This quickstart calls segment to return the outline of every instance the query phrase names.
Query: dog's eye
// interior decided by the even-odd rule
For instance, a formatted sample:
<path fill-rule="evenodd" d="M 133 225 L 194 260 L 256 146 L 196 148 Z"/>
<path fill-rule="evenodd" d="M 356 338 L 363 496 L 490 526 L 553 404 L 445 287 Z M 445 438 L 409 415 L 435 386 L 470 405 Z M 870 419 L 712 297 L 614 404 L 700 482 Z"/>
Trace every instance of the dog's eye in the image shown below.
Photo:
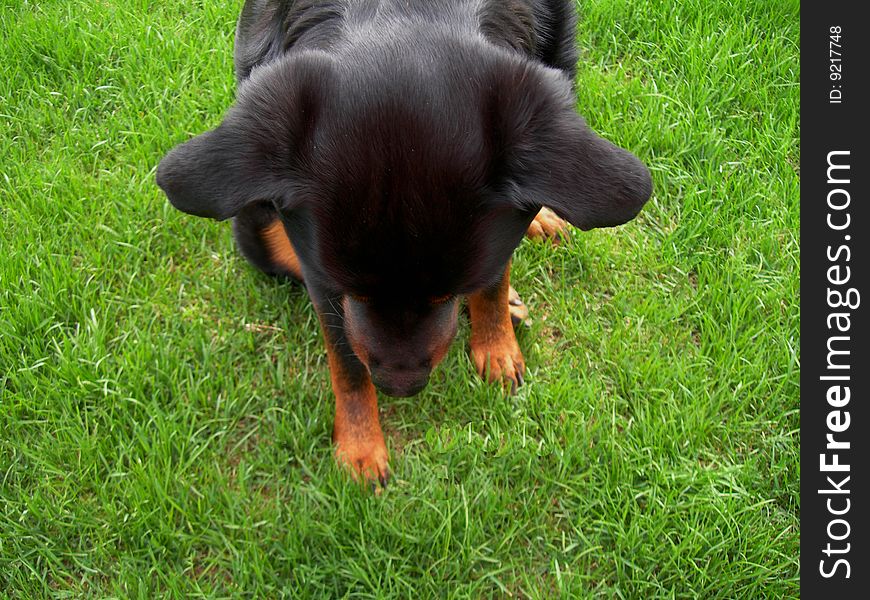
<path fill-rule="evenodd" d="M 436 305 L 444 304 L 452 300 L 455 296 L 452 294 L 446 294 L 448 295 L 436 296 L 430 298 L 430 303 Z"/>

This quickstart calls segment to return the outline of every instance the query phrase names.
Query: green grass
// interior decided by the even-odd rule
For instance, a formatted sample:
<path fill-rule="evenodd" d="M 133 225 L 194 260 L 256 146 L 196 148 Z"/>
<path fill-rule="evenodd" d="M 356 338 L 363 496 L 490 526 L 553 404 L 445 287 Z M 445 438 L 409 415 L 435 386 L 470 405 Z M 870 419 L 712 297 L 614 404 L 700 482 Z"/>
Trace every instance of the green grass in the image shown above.
<path fill-rule="evenodd" d="M 107 2 L 2 0 L 0 14 L 0 597 L 276 597 L 466 597 L 774 598 L 798 596 L 799 444 L 799 2 L 602 0 L 583 3 L 578 107 L 597 131 L 641 156 L 654 173 L 655 196 L 637 220 L 620 229 L 578 233 L 558 249 L 525 241 L 517 252 L 512 280 L 532 310 L 533 325 L 518 334 L 531 372 L 517 396 L 508 398 L 475 377 L 467 352 L 467 324 L 426 391 L 414 399 L 381 399 L 382 420 L 392 455 L 393 485 L 378 498 L 350 484 L 333 463 L 330 439 L 333 407 L 324 350 L 312 308 L 299 286 L 272 281 L 249 268 L 233 249 L 228 227 L 173 211 L 154 183 L 154 166 L 171 146 L 217 124 L 233 98 L 232 35 L 241 2 Z"/>

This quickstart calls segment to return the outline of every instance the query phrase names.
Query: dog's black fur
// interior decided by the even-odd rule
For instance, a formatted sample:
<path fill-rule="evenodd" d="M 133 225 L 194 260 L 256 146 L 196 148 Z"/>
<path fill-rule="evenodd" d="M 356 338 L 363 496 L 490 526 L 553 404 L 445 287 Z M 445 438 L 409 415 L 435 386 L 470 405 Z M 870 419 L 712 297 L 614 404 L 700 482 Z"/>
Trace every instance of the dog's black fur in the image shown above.
<path fill-rule="evenodd" d="M 433 355 L 455 332 L 455 297 L 496 287 L 532 219 L 544 204 L 581 229 L 618 225 L 633 218 L 652 192 L 648 170 L 632 154 L 595 135 L 574 111 L 575 15 L 572 0 L 248 0 L 237 24 L 235 59 L 239 96 L 220 126 L 173 149 L 159 165 L 157 180 L 175 207 L 191 214 L 219 219 L 234 218 L 234 233 L 243 255 L 265 272 L 302 277 L 322 319 L 328 344 L 357 352 L 342 363 L 348 379 L 366 380 L 369 373 L 381 390 L 401 396 L 418 391 L 434 365 Z M 260 233 L 279 216 L 298 257 L 302 273 L 289 273 L 275 262 Z"/>

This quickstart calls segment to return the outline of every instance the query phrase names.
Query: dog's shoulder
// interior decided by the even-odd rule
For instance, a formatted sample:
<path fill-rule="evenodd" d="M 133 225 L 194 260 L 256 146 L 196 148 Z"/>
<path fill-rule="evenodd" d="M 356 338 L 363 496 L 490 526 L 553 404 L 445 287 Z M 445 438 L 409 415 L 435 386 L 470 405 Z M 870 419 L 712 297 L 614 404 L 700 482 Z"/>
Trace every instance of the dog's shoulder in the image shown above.
<path fill-rule="evenodd" d="M 508 0 L 504 1 L 484 0 L 478 10 L 481 32 L 491 43 L 533 56 L 539 39 L 536 29 L 536 17 L 532 0 Z"/>
<path fill-rule="evenodd" d="M 238 20 L 235 39 L 234 63 L 237 80 L 242 82 L 249 76 L 254 67 L 265 64 L 281 56 L 291 48 L 324 49 L 336 38 L 344 12 L 345 3 L 340 0 L 247 0 Z"/>
<path fill-rule="evenodd" d="M 563 71 L 572 82 L 576 71 L 577 54 L 575 41 L 577 20 L 575 7 L 571 0 L 482 0 L 478 10 L 481 32 L 491 43 L 520 52 L 553 68 Z"/>

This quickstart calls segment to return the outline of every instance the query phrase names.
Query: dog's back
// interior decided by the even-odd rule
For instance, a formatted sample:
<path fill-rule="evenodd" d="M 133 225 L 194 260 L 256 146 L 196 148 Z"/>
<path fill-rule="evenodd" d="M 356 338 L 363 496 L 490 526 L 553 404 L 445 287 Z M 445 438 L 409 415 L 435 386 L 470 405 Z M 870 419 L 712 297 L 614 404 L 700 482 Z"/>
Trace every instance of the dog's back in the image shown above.
<path fill-rule="evenodd" d="M 522 53 L 564 73 L 570 81 L 574 80 L 577 56 L 575 41 L 576 25 L 575 12 L 571 0 L 255 0 L 247 0 L 237 24 L 234 61 L 238 81 L 246 79 L 254 67 L 268 63 L 291 49 L 328 50 L 350 38 L 371 39 L 364 32 L 356 37 L 354 30 L 376 23 L 387 26 L 378 27 L 377 36 L 388 36 L 397 28 L 411 24 L 427 27 L 442 27 L 455 32 L 482 36 L 490 43 Z"/>

